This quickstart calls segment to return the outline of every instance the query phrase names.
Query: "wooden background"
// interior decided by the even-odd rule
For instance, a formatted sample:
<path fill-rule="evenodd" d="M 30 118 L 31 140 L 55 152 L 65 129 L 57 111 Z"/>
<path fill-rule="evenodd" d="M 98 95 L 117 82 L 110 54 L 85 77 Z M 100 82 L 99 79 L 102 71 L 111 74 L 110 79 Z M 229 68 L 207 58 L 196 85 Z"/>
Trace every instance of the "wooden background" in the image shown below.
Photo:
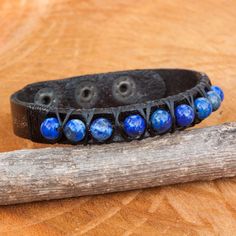
<path fill-rule="evenodd" d="M 9 97 L 11 93 L 29 83 L 37 81 L 54 79 L 81 74 L 138 68 L 173 67 L 193 68 L 208 73 L 214 83 L 222 87 L 227 95 L 220 110 L 199 126 L 206 126 L 236 120 L 236 7 L 236 0 L 205 0 L 200 1 L 166 0 L 121 0 L 117 1 L 107 0 L 13 0 L 0 0 L 0 137 L 0 151 L 7 151 L 24 148 L 46 147 L 14 136 L 12 132 L 9 104 Z M 100 235 L 104 236 L 121 235 L 235 235 L 236 229 L 236 178 L 210 182 L 194 183 L 120 193 L 73 199 L 0 207 L 0 235 L 26 236 L 31 235 Z"/>

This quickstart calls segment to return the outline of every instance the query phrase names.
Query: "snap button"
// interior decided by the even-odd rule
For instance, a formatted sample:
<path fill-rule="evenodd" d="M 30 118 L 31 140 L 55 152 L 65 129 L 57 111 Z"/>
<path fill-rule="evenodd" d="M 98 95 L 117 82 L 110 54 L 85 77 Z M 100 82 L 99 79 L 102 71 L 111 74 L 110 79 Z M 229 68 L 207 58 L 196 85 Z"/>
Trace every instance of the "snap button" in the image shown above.
<path fill-rule="evenodd" d="M 80 107 L 85 108 L 89 108 L 95 105 L 98 99 L 98 92 L 97 88 L 93 83 L 89 82 L 82 82 L 84 83 L 80 83 L 75 90 L 75 98 L 76 102 Z"/>
<path fill-rule="evenodd" d="M 128 103 L 133 100 L 134 97 L 136 93 L 136 85 L 133 79 L 127 76 L 124 76 L 117 78 L 113 84 L 112 91 L 113 97 L 119 101 L 124 103 Z"/>
<path fill-rule="evenodd" d="M 40 105 L 49 106 L 53 104 L 56 104 L 57 102 L 57 97 L 53 89 L 51 88 L 43 88 L 39 90 L 36 94 L 34 98 L 34 103 Z"/>

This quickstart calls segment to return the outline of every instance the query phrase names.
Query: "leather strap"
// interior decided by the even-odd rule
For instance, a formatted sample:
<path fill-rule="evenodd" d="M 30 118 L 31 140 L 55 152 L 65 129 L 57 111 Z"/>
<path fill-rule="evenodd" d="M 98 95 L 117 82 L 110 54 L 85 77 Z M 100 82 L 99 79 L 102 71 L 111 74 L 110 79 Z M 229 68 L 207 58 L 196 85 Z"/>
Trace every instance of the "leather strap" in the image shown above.
<path fill-rule="evenodd" d="M 150 125 L 150 116 L 156 108 L 161 107 L 168 110 L 175 122 L 174 109 L 176 105 L 183 103 L 188 104 L 194 109 L 194 98 L 201 96 L 207 97 L 205 91 L 210 90 L 210 81 L 204 73 L 189 70 L 177 69 L 148 69 L 144 70 L 133 70 L 80 76 L 59 80 L 48 81 L 31 84 L 11 95 L 11 108 L 12 112 L 14 133 L 19 136 L 36 142 L 49 143 L 50 141 L 45 139 L 40 132 L 40 124 L 48 117 L 57 117 L 60 121 L 61 129 L 68 120 L 75 117 L 80 119 L 86 124 L 88 131 L 88 136 L 80 143 L 97 143 L 89 133 L 89 129 L 91 121 L 98 117 L 106 117 L 112 122 L 114 129 L 113 137 L 106 142 L 118 142 L 131 140 L 123 133 L 123 120 L 127 115 L 137 113 L 144 117 L 147 123 L 147 128 L 145 133 L 141 138 L 157 135 L 153 131 Z M 70 143 L 63 135 L 57 142 L 62 143 Z M 172 132 L 178 129 L 183 129 L 173 121 Z M 200 122 L 197 117 L 192 125 Z"/>

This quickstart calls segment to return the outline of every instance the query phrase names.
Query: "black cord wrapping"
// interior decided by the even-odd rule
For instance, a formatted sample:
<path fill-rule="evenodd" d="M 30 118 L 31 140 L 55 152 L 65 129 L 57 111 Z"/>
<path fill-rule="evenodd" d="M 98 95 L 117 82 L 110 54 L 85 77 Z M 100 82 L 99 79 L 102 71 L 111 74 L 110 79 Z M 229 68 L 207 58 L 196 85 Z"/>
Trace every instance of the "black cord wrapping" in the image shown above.
<path fill-rule="evenodd" d="M 73 114 L 73 111 L 74 113 L 76 109 L 69 109 L 66 114 L 65 119 L 64 117 L 63 122 L 60 116 L 60 114 L 57 107 L 56 106 L 55 113 L 57 118 L 59 122 L 60 128 L 59 128 L 61 132 L 64 128 L 64 127 L 72 114 Z"/>
<path fill-rule="evenodd" d="M 210 86 L 201 85 L 201 86 L 194 88 L 194 93 L 187 91 L 180 96 L 182 96 L 182 100 L 186 100 L 188 105 L 190 105 L 196 114 L 196 109 L 194 103 L 194 94 L 199 94 L 203 97 L 207 97 L 206 90 L 208 90 Z M 122 110 L 119 106 L 118 108 L 111 108 L 112 113 L 114 118 L 114 124 L 113 128 L 115 133 L 121 133 L 125 141 L 129 141 L 134 140 L 127 136 L 124 132 L 123 123 L 119 119 Z M 165 104 L 171 116 L 172 120 L 172 126 L 170 132 L 172 133 L 179 129 L 185 129 L 182 127 L 176 127 L 175 106 L 175 99 L 168 98 L 170 99 L 161 99 L 159 102 Z M 150 117 L 151 115 L 152 106 L 150 103 L 146 103 L 145 112 L 143 108 L 137 108 L 137 113 L 141 115 L 145 119 L 146 123 L 146 132 L 150 133 L 152 136 L 156 134 L 151 127 Z M 60 131 L 62 131 L 65 125 L 68 121 L 73 113 L 76 113 L 77 109 L 69 109 L 66 114 L 64 120 L 62 121 L 57 107 L 54 111 L 58 120 L 60 124 Z M 86 121 L 87 130 L 89 133 L 89 128 L 94 116 L 95 108 L 89 112 L 83 112 L 82 114 Z M 86 138 L 81 142 L 87 145 L 92 137 L 90 135 L 86 135 Z M 199 123 L 199 119 L 195 118 L 195 122 L 190 126 L 194 126 L 195 123 Z M 138 138 L 142 139 L 145 134 Z M 107 143 L 112 142 L 111 138 Z"/>

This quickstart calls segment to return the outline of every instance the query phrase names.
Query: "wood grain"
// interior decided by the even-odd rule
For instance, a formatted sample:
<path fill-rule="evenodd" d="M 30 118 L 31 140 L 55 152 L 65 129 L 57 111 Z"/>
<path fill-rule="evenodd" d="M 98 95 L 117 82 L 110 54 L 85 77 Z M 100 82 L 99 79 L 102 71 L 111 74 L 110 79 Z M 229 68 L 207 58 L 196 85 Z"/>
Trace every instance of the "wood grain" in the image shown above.
<path fill-rule="evenodd" d="M 178 132 L 160 137 L 149 138 L 141 141 L 136 141 L 125 143 L 119 143 L 99 146 L 95 145 L 77 148 L 76 146 L 68 147 L 57 147 L 34 149 L 20 150 L 0 153 L 0 205 L 5 205 L 55 199 L 99 194 L 152 187 L 203 180 L 213 180 L 225 177 L 232 177 L 236 176 L 236 122 L 216 126 L 186 131 Z"/>
<path fill-rule="evenodd" d="M 236 2 L 232 0 L 216 0 L 196 1 L 173 0 L 162 1 L 142 0 L 138 1 L 130 0 L 81 0 L 77 1 L 67 0 L 37 0 L 33 1 L 1 0 L 0 5 L 0 123 L 0 151 L 8 151 L 20 149 L 46 147 L 47 145 L 36 144 L 16 137 L 12 133 L 8 98 L 11 93 L 29 83 L 47 79 L 53 79 L 80 74 L 139 68 L 172 67 L 192 68 L 208 73 L 213 82 L 224 89 L 226 97 L 221 109 L 198 127 L 212 125 L 236 120 L 236 98 L 235 94 L 236 62 Z M 234 235 L 236 228 L 236 178 L 208 182 L 161 187 L 147 190 L 96 196 L 4 207 L 0 207 L 0 235 L 60 235 L 167 235 Z"/>

